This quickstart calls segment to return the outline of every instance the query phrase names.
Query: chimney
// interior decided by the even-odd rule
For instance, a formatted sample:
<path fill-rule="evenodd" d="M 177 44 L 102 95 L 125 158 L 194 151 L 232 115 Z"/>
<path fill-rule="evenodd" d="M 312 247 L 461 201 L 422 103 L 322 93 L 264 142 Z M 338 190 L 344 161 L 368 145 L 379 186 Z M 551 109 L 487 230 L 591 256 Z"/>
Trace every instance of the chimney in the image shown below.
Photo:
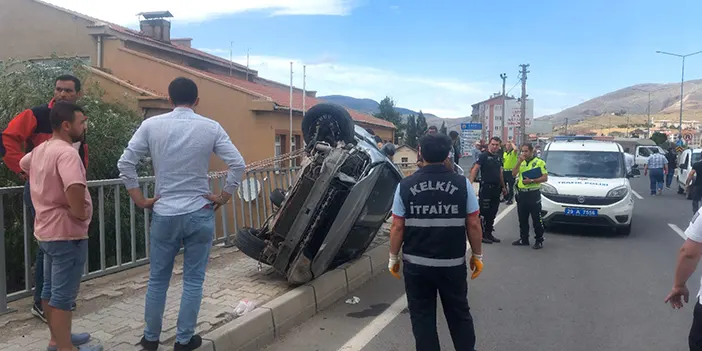
<path fill-rule="evenodd" d="M 137 15 L 145 18 L 140 21 L 140 29 L 143 34 L 153 39 L 163 42 L 170 43 L 170 33 L 171 23 L 165 18 L 171 18 L 174 16 L 168 11 L 158 11 L 154 12 L 143 12 Z"/>
<path fill-rule="evenodd" d="M 171 39 L 171 43 L 175 45 L 187 47 L 191 47 L 192 38 L 178 38 L 176 39 Z"/>

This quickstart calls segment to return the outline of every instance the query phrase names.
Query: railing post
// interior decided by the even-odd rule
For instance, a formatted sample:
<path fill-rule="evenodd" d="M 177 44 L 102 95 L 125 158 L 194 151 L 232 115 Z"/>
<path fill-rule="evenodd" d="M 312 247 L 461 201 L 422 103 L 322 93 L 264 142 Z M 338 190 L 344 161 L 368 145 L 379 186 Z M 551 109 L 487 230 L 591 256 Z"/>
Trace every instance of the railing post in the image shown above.
<path fill-rule="evenodd" d="M 7 288 L 6 265 L 5 242 L 4 208 L 3 203 L 4 195 L 0 193 L 0 315 L 15 312 L 15 310 L 9 309 L 7 305 Z"/>

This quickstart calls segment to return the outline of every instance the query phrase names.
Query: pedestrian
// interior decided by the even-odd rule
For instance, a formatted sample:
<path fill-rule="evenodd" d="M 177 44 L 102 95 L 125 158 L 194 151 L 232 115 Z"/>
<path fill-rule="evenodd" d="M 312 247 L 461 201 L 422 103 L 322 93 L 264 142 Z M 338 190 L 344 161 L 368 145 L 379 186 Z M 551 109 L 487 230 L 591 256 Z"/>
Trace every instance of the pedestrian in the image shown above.
<path fill-rule="evenodd" d="M 466 234 L 472 250 L 470 261 L 471 279 L 477 278 L 482 270 L 481 228 L 478 215 L 479 209 L 475 194 L 467 179 L 449 170 L 444 162 L 449 156 L 451 142 L 448 136 L 440 134 L 422 136 L 420 143 L 426 165 L 412 175 L 402 180 L 396 189 L 393 205 L 393 219 L 390 236 L 389 271 L 399 279 L 400 261 L 399 252 L 402 247 L 403 271 L 410 317 L 417 351 L 432 351 L 440 349 L 436 322 L 437 290 L 441 298 L 444 312 L 455 349 L 470 351 L 474 350 L 476 340 L 474 326 L 467 298 Z"/>
<path fill-rule="evenodd" d="M 632 175 L 633 177 L 632 171 L 635 163 L 635 159 L 633 155 L 631 154 L 630 149 L 628 147 L 624 149 L 624 155 L 625 165 L 627 173 L 627 175 Z"/>
<path fill-rule="evenodd" d="M 535 234 L 535 241 L 533 249 L 543 249 L 543 241 L 544 229 L 541 216 L 541 201 L 540 184 L 549 180 L 545 161 L 535 156 L 534 151 L 534 146 L 530 143 L 526 143 L 521 146 L 521 152 L 516 164 L 512 171 L 512 175 L 516 177 L 517 187 L 517 203 L 520 232 L 520 238 L 512 243 L 512 245 L 519 246 L 529 246 L 529 217 L 531 217 Z"/>
<path fill-rule="evenodd" d="M 83 345 L 91 339 L 88 333 L 71 334 L 72 311 L 79 288 L 88 253 L 88 230 L 93 211 L 90 194 L 87 188 L 86 171 L 80 155 L 73 145 L 83 140 L 86 124 L 86 119 L 81 108 L 70 102 L 60 101 L 52 104 L 48 126 L 52 131 L 52 136 L 28 153 L 20 160 L 19 165 L 24 173 L 28 175 L 31 191 L 30 195 L 36 212 L 34 223 L 34 235 L 43 254 L 43 266 L 36 269 L 43 270 L 43 285 L 41 296 L 42 314 L 48 322 L 51 335 L 47 350 L 69 351 L 76 350 L 74 346 Z M 103 350 L 101 345 L 80 348 L 82 350 Z"/>
<path fill-rule="evenodd" d="M 24 202 L 28 209 L 29 217 L 27 223 L 34 223 L 35 210 L 32 202 L 30 184 L 27 174 L 21 168 L 19 163 L 23 156 L 54 136 L 50 124 L 50 111 L 57 102 L 76 103 L 82 95 L 80 80 L 73 75 L 59 75 L 54 82 L 54 96 L 47 104 L 31 108 L 23 111 L 12 119 L 0 136 L 0 155 L 3 159 L 5 165 L 18 176 L 21 180 L 25 181 L 23 197 Z M 41 299 L 44 279 L 43 273 L 44 257 L 42 249 L 37 249 L 35 258 L 34 301 L 30 311 L 36 317 L 47 323 L 42 307 Z M 77 149 L 86 170 L 88 165 L 88 147 L 84 137 L 72 144 Z M 71 307 L 75 310 L 75 304 Z"/>
<path fill-rule="evenodd" d="M 193 110 L 199 101 L 197 84 L 187 78 L 175 78 L 168 87 L 169 99 L 175 108 L 172 112 L 146 119 L 136 131 L 118 162 L 120 175 L 134 203 L 141 208 L 153 208 L 150 232 L 150 274 L 146 297 L 144 317 L 146 325 L 140 344 L 145 350 L 158 350 L 167 292 L 174 265 L 174 260 L 182 245 L 184 250 L 183 290 L 177 324 L 175 350 L 195 350 L 202 344 L 202 338 L 195 331 L 202 298 L 203 285 L 215 228 L 215 211 L 230 200 L 232 194 L 239 185 L 245 170 L 244 160 L 221 125 L 213 120 L 196 114 Z M 148 153 L 151 157 L 156 177 L 155 198 L 146 198 L 140 189 L 136 166 Z M 229 166 L 226 182 L 219 195 L 211 195 L 208 176 L 209 160 L 213 152 Z"/>
<path fill-rule="evenodd" d="M 449 131 L 449 135 L 452 141 L 453 160 L 455 164 L 459 164 L 460 159 L 462 155 L 462 150 L 461 141 L 460 141 L 458 132 L 454 131 Z"/>
<path fill-rule="evenodd" d="M 668 162 L 666 177 L 666 188 L 670 190 L 672 183 L 673 179 L 677 161 L 677 156 L 675 148 L 671 147 L 668 151 L 665 156 Z"/>
<path fill-rule="evenodd" d="M 488 151 L 480 155 L 477 162 L 473 166 L 470 173 L 470 183 L 472 184 L 475 180 L 479 171 L 482 172 L 479 189 L 479 195 L 480 215 L 483 235 L 482 242 L 487 244 L 498 243 L 502 241 L 494 236 L 494 224 L 495 218 L 499 209 L 500 197 L 502 195 L 506 196 L 507 192 L 503 176 L 503 162 L 500 148 L 501 142 L 500 137 L 492 137 L 488 146 Z"/>
<path fill-rule="evenodd" d="M 697 175 L 702 173 L 702 160 L 696 162 L 692 165 L 692 169 L 687 176 L 686 182 L 686 186 L 687 192 L 691 194 L 692 202 L 693 214 L 699 210 L 699 203 L 702 199 L 702 177 Z"/>
<path fill-rule="evenodd" d="M 513 204 L 515 179 L 512 173 L 512 169 L 516 166 L 518 158 L 518 152 L 512 142 L 505 143 L 505 149 L 503 153 L 503 176 L 504 182 L 508 192 L 504 199 L 507 205 Z"/>
<path fill-rule="evenodd" d="M 671 291 L 665 299 L 665 303 L 670 303 L 672 308 L 679 309 L 683 307 L 683 303 L 689 303 L 689 291 L 686 284 L 696 268 L 702 255 L 702 219 L 700 219 L 700 212 L 696 212 L 684 233 L 686 238 L 679 252 L 674 277 L 674 283 Z M 702 288 L 696 295 L 696 302 L 693 311 L 693 320 L 688 337 L 689 351 L 702 351 L 702 306 L 700 299 L 702 296 Z"/>
<path fill-rule="evenodd" d="M 428 127 L 426 134 L 437 134 L 438 132 L 438 128 L 434 125 L 432 125 Z"/>
<path fill-rule="evenodd" d="M 668 161 L 664 155 L 660 153 L 653 153 L 648 159 L 646 164 L 644 168 L 644 177 L 649 173 L 650 183 L 650 191 L 652 196 L 661 195 L 663 187 L 665 175 L 668 173 Z"/>

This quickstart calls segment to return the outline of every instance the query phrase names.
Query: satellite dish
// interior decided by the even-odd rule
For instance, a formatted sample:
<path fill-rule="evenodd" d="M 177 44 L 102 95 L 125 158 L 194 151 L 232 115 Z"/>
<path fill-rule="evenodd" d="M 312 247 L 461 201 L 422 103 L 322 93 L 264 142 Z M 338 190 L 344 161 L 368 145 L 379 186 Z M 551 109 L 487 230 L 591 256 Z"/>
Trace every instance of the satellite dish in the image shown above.
<path fill-rule="evenodd" d="M 246 202 L 250 202 L 257 198 L 261 190 L 261 186 L 260 182 L 253 177 L 243 180 L 238 189 L 238 196 Z"/>

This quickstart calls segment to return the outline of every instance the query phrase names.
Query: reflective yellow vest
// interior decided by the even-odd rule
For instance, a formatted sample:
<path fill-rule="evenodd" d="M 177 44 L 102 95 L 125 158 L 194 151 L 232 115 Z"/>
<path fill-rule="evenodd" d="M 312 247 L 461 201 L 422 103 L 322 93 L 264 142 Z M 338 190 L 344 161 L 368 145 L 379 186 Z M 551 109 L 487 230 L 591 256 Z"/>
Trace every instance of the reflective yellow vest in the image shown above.
<path fill-rule="evenodd" d="M 523 184 L 523 173 L 536 168 L 541 168 L 542 175 L 548 173 L 546 167 L 546 163 L 541 159 L 535 156 L 531 161 L 527 162 L 526 160 L 521 163 L 519 170 L 517 187 L 520 189 L 536 189 L 540 188 L 540 183 Z"/>

